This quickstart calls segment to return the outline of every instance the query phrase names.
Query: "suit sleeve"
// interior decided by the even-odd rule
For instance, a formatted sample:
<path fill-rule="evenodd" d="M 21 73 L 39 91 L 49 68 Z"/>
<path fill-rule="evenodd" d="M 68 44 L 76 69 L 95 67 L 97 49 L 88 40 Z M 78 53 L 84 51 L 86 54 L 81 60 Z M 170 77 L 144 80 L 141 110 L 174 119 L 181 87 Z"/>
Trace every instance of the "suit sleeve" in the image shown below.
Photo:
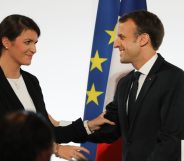
<path fill-rule="evenodd" d="M 54 127 L 50 120 L 49 120 L 47 111 L 45 105 L 43 96 L 41 88 L 39 84 L 39 83 L 38 79 L 34 76 L 31 77 L 33 78 L 31 83 L 33 83 L 37 93 L 38 98 L 36 98 L 37 100 L 37 104 L 39 107 L 37 110 L 37 112 L 40 112 L 46 119 L 48 123 L 51 127 L 53 129 L 55 137 L 55 141 L 58 143 L 62 143 L 75 142 L 80 143 L 78 142 L 83 142 L 85 141 L 87 137 L 87 133 L 83 125 L 83 122 L 81 118 L 78 119 L 72 122 L 73 123 L 69 125 L 64 127 L 58 126 L 59 127 Z"/>
<path fill-rule="evenodd" d="M 148 158 L 147 161 L 180 161 L 181 159 L 181 140 L 184 139 L 184 75 L 182 72 L 179 79 L 176 77 L 177 80 L 179 80 L 175 85 L 175 87 L 168 87 L 174 89 L 170 90 L 165 97 L 162 102 L 161 111 L 160 116 L 161 114 L 161 123 L 162 121 L 161 129 L 158 133 L 157 138 L 157 143 L 154 149 L 151 154 Z"/>
<path fill-rule="evenodd" d="M 54 127 L 55 138 L 57 143 L 67 143 L 71 141 L 73 142 L 80 143 L 85 142 L 87 138 L 88 134 L 87 134 L 85 129 L 83 125 L 83 122 L 81 118 L 77 119 L 77 120 L 72 122 L 72 124 L 64 127 L 58 126 L 60 127 Z"/>

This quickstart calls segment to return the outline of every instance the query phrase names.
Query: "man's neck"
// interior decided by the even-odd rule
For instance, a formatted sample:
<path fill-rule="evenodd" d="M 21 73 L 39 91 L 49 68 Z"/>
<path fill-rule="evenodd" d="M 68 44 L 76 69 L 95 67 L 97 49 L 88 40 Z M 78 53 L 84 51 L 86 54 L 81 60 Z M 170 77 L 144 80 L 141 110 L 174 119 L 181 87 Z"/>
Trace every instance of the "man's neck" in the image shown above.
<path fill-rule="evenodd" d="M 141 54 L 139 58 L 133 63 L 132 64 L 136 70 L 138 70 L 145 64 L 154 56 L 156 55 L 156 51 L 149 51 L 146 53 Z"/>

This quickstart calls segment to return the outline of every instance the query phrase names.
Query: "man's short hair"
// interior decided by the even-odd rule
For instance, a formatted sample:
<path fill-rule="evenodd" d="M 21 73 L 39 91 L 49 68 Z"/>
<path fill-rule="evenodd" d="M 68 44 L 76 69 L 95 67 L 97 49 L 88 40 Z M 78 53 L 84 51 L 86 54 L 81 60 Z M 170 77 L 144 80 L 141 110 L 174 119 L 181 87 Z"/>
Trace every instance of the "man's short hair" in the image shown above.
<path fill-rule="evenodd" d="M 133 21 L 137 27 L 137 34 L 147 33 L 149 36 L 150 37 L 152 46 L 154 50 L 158 50 L 162 42 L 164 35 L 164 27 L 161 21 L 158 17 L 158 16 L 150 12 L 143 10 L 139 10 L 123 15 L 119 20 L 120 23 L 123 23 L 129 20 L 129 19 Z"/>

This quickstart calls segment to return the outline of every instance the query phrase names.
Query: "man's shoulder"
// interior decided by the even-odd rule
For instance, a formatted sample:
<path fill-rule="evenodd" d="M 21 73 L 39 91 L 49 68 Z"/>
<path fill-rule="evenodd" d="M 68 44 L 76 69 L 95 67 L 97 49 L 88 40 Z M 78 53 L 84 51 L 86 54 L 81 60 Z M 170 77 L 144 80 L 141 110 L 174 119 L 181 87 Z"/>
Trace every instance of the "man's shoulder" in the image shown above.
<path fill-rule="evenodd" d="M 163 68 L 164 68 L 168 69 L 174 73 L 177 73 L 184 74 L 184 73 L 183 69 L 182 69 L 174 64 L 169 62 L 165 60 L 164 63 Z"/>
<path fill-rule="evenodd" d="M 155 70 L 153 70 L 154 72 L 152 73 L 157 73 L 161 74 L 166 73 L 170 75 L 184 74 L 183 70 L 177 66 L 172 63 L 171 63 L 163 58 L 158 52 L 158 57 L 155 63 L 152 68 Z"/>

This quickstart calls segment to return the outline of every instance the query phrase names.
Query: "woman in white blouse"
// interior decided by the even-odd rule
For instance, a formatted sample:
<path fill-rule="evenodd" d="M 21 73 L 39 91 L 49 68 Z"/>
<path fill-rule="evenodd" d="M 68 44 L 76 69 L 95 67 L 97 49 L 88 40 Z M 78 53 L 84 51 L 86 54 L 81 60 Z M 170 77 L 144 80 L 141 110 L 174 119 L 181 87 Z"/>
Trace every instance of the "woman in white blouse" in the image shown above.
<path fill-rule="evenodd" d="M 80 118 L 69 125 L 64 127 L 58 126 L 58 122 L 53 119 L 48 114 L 46 110 L 44 101 L 40 85 L 37 78 L 33 75 L 21 69 L 21 65 L 30 65 L 33 57 L 36 52 L 36 44 L 40 35 L 40 30 L 36 23 L 30 18 L 22 15 L 10 15 L 3 20 L 0 25 L 0 90 L 0 118 L 7 113 L 20 110 L 25 110 L 37 112 L 42 114 L 46 119 L 50 125 L 53 129 L 55 134 L 55 141 L 58 143 L 66 143 L 71 141 L 76 142 L 83 142 L 87 136 L 86 128 L 83 126 L 83 122 Z M 71 158 L 75 158 L 79 160 L 85 160 L 87 159 L 81 152 L 89 153 L 89 151 L 83 147 L 73 146 L 64 146 L 55 144 L 54 153 L 60 157 L 71 160 Z M 99 121 L 93 122 L 93 128 L 91 125 L 89 129 L 99 129 L 99 125 L 106 123 L 112 123 L 105 119 L 99 119 Z"/>

